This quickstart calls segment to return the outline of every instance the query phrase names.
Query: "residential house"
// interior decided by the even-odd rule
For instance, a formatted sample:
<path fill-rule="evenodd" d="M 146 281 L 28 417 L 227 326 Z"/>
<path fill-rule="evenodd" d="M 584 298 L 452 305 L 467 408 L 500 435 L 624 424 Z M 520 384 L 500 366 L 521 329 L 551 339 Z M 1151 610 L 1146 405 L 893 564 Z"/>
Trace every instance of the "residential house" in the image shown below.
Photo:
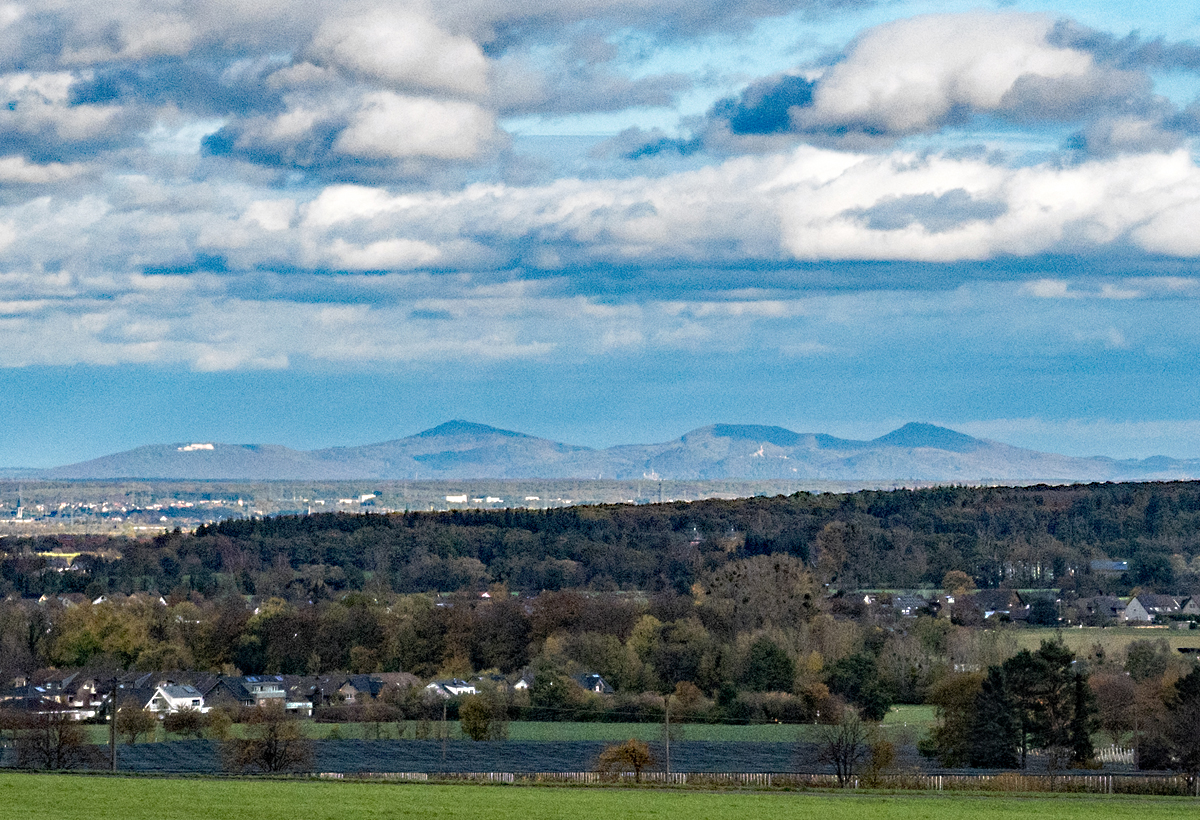
<path fill-rule="evenodd" d="M 983 589 L 963 598 L 964 604 L 973 608 L 982 614 L 984 619 L 990 618 L 994 616 L 1015 619 L 1027 617 L 1028 605 L 1015 590 L 1007 589 Z"/>
<path fill-rule="evenodd" d="M 285 705 L 288 698 L 282 675 L 260 675 L 239 677 L 221 677 L 210 689 L 201 692 L 209 706 L 261 706 L 274 704 Z"/>
<path fill-rule="evenodd" d="M 1081 621 L 1094 625 L 1100 625 L 1107 622 L 1121 622 L 1125 620 L 1126 605 L 1118 598 L 1111 596 L 1095 596 L 1097 597 L 1083 598 L 1078 600 L 1075 605 Z"/>
<path fill-rule="evenodd" d="M 378 678 L 363 674 L 357 674 L 351 676 L 337 689 L 346 704 L 364 703 L 376 699 L 385 686 L 384 682 Z"/>
<path fill-rule="evenodd" d="M 157 714 L 165 714 L 174 713 L 188 709 L 204 712 L 210 711 L 205 706 L 202 693 L 194 686 L 186 684 L 176 684 L 168 682 L 157 686 L 153 696 L 146 704 L 144 708 Z"/>
<path fill-rule="evenodd" d="M 1125 610 L 1125 621 L 1131 623 L 1137 623 L 1166 622 L 1170 615 L 1181 613 L 1180 601 L 1172 596 L 1143 593 L 1130 600 Z"/>
<path fill-rule="evenodd" d="M 896 613 L 904 617 L 914 617 L 923 609 L 929 609 L 931 603 L 924 598 L 916 595 L 901 594 L 892 597 L 891 606 Z"/>
<path fill-rule="evenodd" d="M 440 697 L 448 699 L 454 697 L 477 694 L 477 690 L 475 686 L 465 681 L 458 679 L 450 679 L 452 680 L 434 681 L 428 684 L 425 689 Z"/>
<path fill-rule="evenodd" d="M 588 674 L 575 675 L 572 679 L 584 689 L 597 694 L 612 694 L 615 690 L 599 674 L 592 673 Z"/>

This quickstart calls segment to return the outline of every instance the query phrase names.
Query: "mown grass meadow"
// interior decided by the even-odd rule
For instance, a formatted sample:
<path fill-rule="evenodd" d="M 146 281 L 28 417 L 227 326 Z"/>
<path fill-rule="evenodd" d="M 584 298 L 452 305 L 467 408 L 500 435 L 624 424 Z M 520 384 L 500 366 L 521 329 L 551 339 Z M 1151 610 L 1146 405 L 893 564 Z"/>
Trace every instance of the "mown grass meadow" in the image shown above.
<path fill-rule="evenodd" d="M 619 742 L 632 738 L 651 742 L 661 738 L 663 727 L 658 723 L 547 722 L 514 721 L 509 724 L 508 739 L 516 741 L 586 741 Z M 739 742 L 792 742 L 811 739 L 817 728 L 809 724 L 707 724 L 687 723 L 673 726 L 674 735 L 684 740 Z M 385 724 L 381 727 L 360 723 L 323 723 L 304 721 L 305 736 L 318 740 L 333 737 L 344 739 L 387 739 L 416 738 L 415 721 Z M 892 707 L 882 724 L 886 731 L 911 733 L 913 741 L 929 730 L 936 720 L 933 706 L 923 705 L 898 705 Z M 87 726 L 90 743 L 108 744 L 108 730 L 106 726 Z M 450 740 L 466 740 L 458 721 L 449 721 L 446 726 Z M 165 735 L 160 725 L 152 739 L 158 741 L 178 738 Z M 231 731 L 240 737 L 244 729 L 236 724 Z M 441 731 L 441 723 L 434 723 L 431 728 L 436 733 Z"/>
<path fill-rule="evenodd" d="M 305 781 L 136 778 L 0 773 L 0 815 L 9 820 L 240 820 L 247 817 L 256 820 L 381 820 L 385 818 L 435 818 L 439 820 L 533 820 L 537 818 L 688 818 L 692 820 L 741 820 L 750 816 L 761 820 L 908 820 L 927 817 L 942 820 L 1107 820 L 1169 820 L 1195 817 L 1198 805 L 1194 798 L 1050 797 L 930 794 L 727 792 L 634 788 L 399 784 Z"/>

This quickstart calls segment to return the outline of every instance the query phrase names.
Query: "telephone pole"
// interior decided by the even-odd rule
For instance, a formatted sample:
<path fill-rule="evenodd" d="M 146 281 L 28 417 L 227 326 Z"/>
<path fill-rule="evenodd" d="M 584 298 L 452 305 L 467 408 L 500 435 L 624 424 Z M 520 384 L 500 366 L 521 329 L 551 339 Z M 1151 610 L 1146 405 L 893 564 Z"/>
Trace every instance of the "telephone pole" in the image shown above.
<path fill-rule="evenodd" d="M 665 705 L 665 723 L 664 727 L 665 747 L 665 760 L 667 780 L 670 781 L 671 767 L 670 740 L 671 739 L 670 730 L 670 723 L 669 706 L 670 694 L 667 694 L 664 699 Z"/>
<path fill-rule="evenodd" d="M 109 735 L 110 757 L 110 767 L 111 771 L 116 772 L 118 767 L 117 762 L 117 700 L 118 680 L 114 677 L 112 680 L 112 687 L 110 695 L 109 714 Z"/>

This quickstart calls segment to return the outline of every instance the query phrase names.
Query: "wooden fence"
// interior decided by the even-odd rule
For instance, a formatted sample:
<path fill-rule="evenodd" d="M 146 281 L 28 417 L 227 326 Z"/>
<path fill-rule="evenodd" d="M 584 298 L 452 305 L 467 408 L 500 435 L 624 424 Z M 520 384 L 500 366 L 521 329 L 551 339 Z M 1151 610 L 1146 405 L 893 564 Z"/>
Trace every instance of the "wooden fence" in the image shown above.
<path fill-rule="evenodd" d="M 868 782 L 862 777 L 853 777 L 846 787 L 923 791 L 988 791 L 993 792 L 1127 794 L 1200 797 L 1200 778 L 1191 783 L 1182 775 L 1133 775 L 1093 774 L 1043 775 L 1001 773 L 997 774 L 907 774 L 880 776 Z M 716 788 L 727 787 L 772 788 L 777 789 L 838 788 L 836 775 L 828 774 L 734 772 L 642 772 L 639 779 L 642 783 Z M 456 781 L 510 783 L 633 783 L 637 777 L 631 771 L 616 776 L 594 772 L 553 772 L 519 773 L 505 772 L 427 773 L 416 772 L 382 773 L 361 772 L 356 774 L 322 773 L 318 777 L 330 779 L 363 779 L 393 781 Z"/>

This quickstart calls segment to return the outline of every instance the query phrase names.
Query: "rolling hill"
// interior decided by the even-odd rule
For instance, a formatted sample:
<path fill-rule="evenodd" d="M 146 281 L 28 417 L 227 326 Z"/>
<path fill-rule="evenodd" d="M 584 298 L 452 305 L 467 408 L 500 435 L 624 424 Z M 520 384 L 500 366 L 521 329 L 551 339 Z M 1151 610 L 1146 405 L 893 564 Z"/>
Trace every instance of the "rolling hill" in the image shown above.
<path fill-rule="evenodd" d="M 533 478 L 711 480 L 910 480 L 956 482 L 1045 480 L 1050 481 L 1173 480 L 1200 478 L 1200 460 L 1079 458 L 1039 452 L 977 438 L 930 424 L 910 423 L 871 441 L 848 440 L 818 433 L 798 433 L 778 426 L 716 424 L 696 429 L 675 440 L 658 444 L 633 444 L 597 449 L 571 445 L 457 419 L 408 437 L 370 445 L 303 451 L 275 445 L 240 445 L 204 442 L 152 445 L 40 472 L 38 478 L 53 479 L 295 480 Z"/>

